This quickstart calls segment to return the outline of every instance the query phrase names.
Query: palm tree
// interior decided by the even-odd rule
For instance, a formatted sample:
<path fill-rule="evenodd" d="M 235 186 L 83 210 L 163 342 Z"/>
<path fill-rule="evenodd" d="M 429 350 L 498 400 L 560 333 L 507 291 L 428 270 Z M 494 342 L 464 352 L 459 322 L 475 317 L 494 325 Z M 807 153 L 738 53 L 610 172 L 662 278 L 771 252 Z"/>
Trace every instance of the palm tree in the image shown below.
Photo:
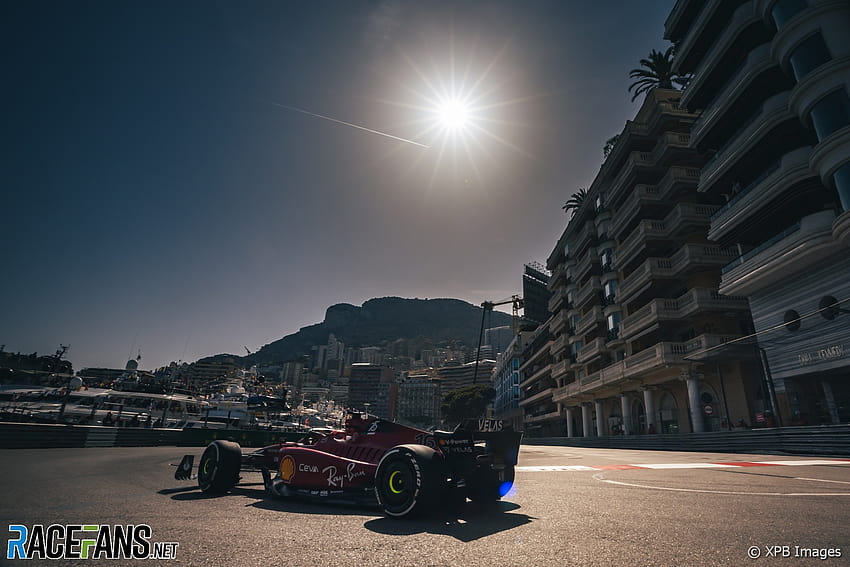
<path fill-rule="evenodd" d="M 565 212 L 572 210 L 574 214 L 584 201 L 588 193 L 587 188 L 581 187 L 569 198 L 562 207 Z"/>
<path fill-rule="evenodd" d="M 650 53 L 648 59 L 640 59 L 640 65 L 646 68 L 637 68 L 630 71 L 629 77 L 637 80 L 628 87 L 630 93 L 634 88 L 633 101 L 641 94 L 657 87 L 670 89 L 675 88 L 673 83 L 683 86 L 687 84 L 688 78 L 673 72 L 671 64 L 675 46 L 670 46 L 664 53 L 653 49 Z"/>

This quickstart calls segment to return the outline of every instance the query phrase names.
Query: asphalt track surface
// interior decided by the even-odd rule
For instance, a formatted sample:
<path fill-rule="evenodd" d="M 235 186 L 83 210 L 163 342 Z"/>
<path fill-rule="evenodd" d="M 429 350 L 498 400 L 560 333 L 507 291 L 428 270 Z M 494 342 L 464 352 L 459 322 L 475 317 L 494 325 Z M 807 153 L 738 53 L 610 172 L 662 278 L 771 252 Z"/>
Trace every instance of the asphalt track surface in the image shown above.
<path fill-rule="evenodd" d="M 242 484 L 226 495 L 211 498 L 199 492 L 193 483 L 173 480 L 174 466 L 186 450 L 172 447 L 0 450 L 0 516 L 4 533 L 4 559 L 9 524 L 149 524 L 154 542 L 177 542 L 176 559 L 159 562 L 164 565 L 241 566 L 543 566 L 850 565 L 850 461 L 815 460 L 821 464 L 719 467 L 708 463 L 812 461 L 812 457 L 663 452 L 522 446 L 514 490 L 494 508 L 478 508 L 470 503 L 459 514 L 413 521 L 385 519 L 375 507 L 265 499 L 260 474 L 245 473 Z M 2 565 L 82 565 L 81 561 L 10 561 L 0 558 Z M 153 561 L 103 560 L 94 563 L 106 565 L 141 565 Z M 841 557 L 814 558 L 837 550 Z M 640 465 L 666 465 L 660 468 L 630 468 Z M 770 558 L 768 546 L 779 546 Z M 749 556 L 755 546 L 760 558 Z"/>

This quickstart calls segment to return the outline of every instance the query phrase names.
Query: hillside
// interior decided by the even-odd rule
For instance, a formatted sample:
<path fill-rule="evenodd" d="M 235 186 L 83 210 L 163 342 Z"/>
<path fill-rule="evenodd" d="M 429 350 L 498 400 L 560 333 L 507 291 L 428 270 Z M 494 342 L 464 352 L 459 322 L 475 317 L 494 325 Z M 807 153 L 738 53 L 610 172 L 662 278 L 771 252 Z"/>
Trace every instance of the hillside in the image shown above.
<path fill-rule="evenodd" d="M 349 304 L 338 304 L 328 308 L 323 322 L 302 328 L 297 332 L 270 343 L 251 355 L 241 358 L 245 364 L 265 364 L 292 360 L 309 353 L 310 347 L 317 344 L 326 344 L 330 332 L 347 346 L 356 347 L 379 345 L 399 339 L 416 339 L 421 337 L 435 345 L 458 341 L 470 347 L 476 347 L 482 314 L 481 308 L 457 299 L 407 299 L 395 297 L 370 299 L 360 307 Z M 511 316 L 500 312 L 493 312 L 487 315 L 486 327 L 494 327 L 511 324 Z"/>

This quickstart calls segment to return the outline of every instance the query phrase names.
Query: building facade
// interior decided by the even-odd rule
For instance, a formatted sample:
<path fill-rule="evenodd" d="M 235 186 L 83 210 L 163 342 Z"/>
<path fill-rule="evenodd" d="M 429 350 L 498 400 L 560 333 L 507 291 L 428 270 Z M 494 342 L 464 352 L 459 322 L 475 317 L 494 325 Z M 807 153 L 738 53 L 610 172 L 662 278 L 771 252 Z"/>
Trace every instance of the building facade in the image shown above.
<path fill-rule="evenodd" d="M 736 248 L 719 246 L 707 240 L 711 216 L 721 207 L 722 197 L 697 191 L 703 157 L 690 144 L 689 132 L 698 115 L 679 105 L 680 91 L 656 89 L 648 93 L 635 118 L 627 124 L 548 259 L 551 317 L 539 330 L 525 364 L 525 379 L 522 386 L 527 427 L 541 426 L 541 435 L 594 436 L 711 431 L 729 427 L 732 421 L 749 420 L 758 409 L 749 402 L 760 393 L 760 371 L 754 350 L 744 347 L 719 353 L 713 348 L 752 333 L 747 299 L 719 293 L 720 269 L 736 257 Z"/>
<path fill-rule="evenodd" d="M 723 268 L 719 291 L 724 294 L 749 298 L 760 354 L 770 382 L 772 409 L 782 424 L 829 424 L 850 422 L 850 233 L 850 4 L 845 0 L 763 0 L 712 2 L 679 0 L 665 23 L 665 36 L 678 46 L 673 69 L 693 76 L 681 97 L 682 106 L 703 111 L 691 130 L 690 147 L 713 157 L 701 168 L 698 191 L 713 201 L 722 198 L 722 207 L 712 215 L 709 236 L 722 247 L 737 250 L 736 256 Z"/>
<path fill-rule="evenodd" d="M 385 419 L 395 419 L 397 415 L 398 385 L 395 379 L 395 372 L 392 368 L 365 363 L 356 363 L 351 366 L 348 393 L 348 404 L 353 410 L 364 411 Z"/>
<path fill-rule="evenodd" d="M 519 332 L 513 339 L 496 360 L 496 364 L 493 370 L 493 386 L 496 391 L 496 396 L 494 400 L 494 414 L 495 418 L 511 423 L 514 429 L 518 431 L 523 430 L 523 412 L 519 405 L 520 397 L 520 369 L 525 343 L 533 336 L 533 332 Z"/>
<path fill-rule="evenodd" d="M 549 315 L 548 308 L 551 293 L 548 287 L 549 275 L 542 265 L 533 263 L 524 265 L 523 278 L 523 307 L 524 319 L 532 328 L 548 319 Z"/>
<path fill-rule="evenodd" d="M 495 361 L 486 359 L 477 362 L 477 376 L 476 373 L 476 362 L 471 362 L 438 368 L 436 371 L 437 376 L 441 379 L 442 391 L 443 396 L 455 391 L 474 384 L 491 384 L 492 372 L 495 365 Z"/>
<path fill-rule="evenodd" d="M 439 425 L 441 420 L 441 408 L 442 400 L 440 380 L 429 375 L 409 375 L 399 385 L 398 421 L 418 427 L 430 427 Z"/>

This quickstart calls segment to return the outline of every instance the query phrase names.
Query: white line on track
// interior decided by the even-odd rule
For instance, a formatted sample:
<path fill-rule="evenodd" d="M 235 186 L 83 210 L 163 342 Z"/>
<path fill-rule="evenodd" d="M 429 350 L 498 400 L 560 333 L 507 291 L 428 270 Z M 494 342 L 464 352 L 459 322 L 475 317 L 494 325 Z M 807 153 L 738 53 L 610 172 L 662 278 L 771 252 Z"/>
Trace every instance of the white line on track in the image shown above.
<path fill-rule="evenodd" d="M 535 472 L 592 471 L 641 469 L 648 470 L 680 469 L 717 468 L 738 468 L 768 466 L 813 466 L 836 465 L 850 465 L 850 459 L 836 459 L 832 460 L 822 459 L 815 460 L 754 461 L 717 463 L 656 463 L 588 466 L 574 465 L 524 466 L 516 466 L 516 472 Z"/>
<path fill-rule="evenodd" d="M 645 485 L 611 480 L 603 478 L 607 471 L 592 476 L 596 480 L 611 484 L 638 488 L 656 490 L 678 492 L 720 494 L 746 496 L 850 496 L 850 492 L 826 493 L 803 493 L 793 492 L 789 493 L 777 492 L 753 492 L 695 489 Z"/>
<path fill-rule="evenodd" d="M 835 483 L 846 484 L 850 485 L 850 482 L 844 481 L 833 480 L 821 479 L 809 478 L 799 477 L 795 477 L 795 480 L 799 480 L 812 481 L 820 482 Z"/>

